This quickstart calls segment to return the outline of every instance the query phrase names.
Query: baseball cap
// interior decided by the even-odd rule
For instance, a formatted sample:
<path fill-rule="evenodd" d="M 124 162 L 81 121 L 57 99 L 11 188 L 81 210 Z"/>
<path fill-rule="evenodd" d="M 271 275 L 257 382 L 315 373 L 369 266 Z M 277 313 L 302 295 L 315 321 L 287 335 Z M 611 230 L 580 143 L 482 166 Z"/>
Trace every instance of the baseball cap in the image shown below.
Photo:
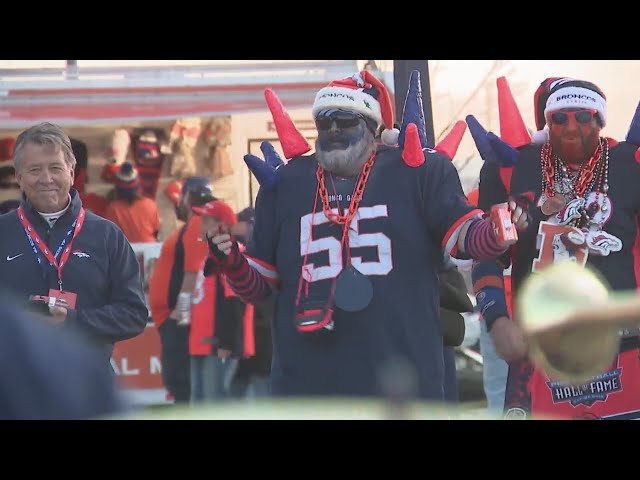
<path fill-rule="evenodd" d="M 210 181 L 207 177 L 199 176 L 192 176 L 185 179 L 181 191 L 181 196 L 189 195 L 189 198 L 192 205 L 202 206 L 209 202 L 217 199 L 213 194 L 212 187 Z"/>
<path fill-rule="evenodd" d="M 239 212 L 237 216 L 238 221 L 252 223 L 255 221 L 255 212 L 254 208 L 250 207 L 248 207 Z"/>
<path fill-rule="evenodd" d="M 191 206 L 201 207 L 205 205 L 210 202 L 218 200 L 212 193 L 212 191 L 209 187 L 205 186 L 200 186 L 193 189 L 189 191 L 190 200 Z"/>
<path fill-rule="evenodd" d="M 212 217 L 230 226 L 237 224 L 237 217 L 232 208 L 226 203 L 220 200 L 215 200 L 209 202 L 202 206 L 192 206 L 192 211 L 197 215 Z"/>

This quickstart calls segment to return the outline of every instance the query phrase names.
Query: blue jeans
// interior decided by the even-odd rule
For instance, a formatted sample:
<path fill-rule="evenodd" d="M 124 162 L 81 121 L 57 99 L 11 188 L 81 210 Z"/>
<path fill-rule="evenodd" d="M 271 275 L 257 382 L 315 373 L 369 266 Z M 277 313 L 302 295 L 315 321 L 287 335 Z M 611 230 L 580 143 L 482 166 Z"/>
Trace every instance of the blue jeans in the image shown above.
<path fill-rule="evenodd" d="M 173 396 L 176 403 L 188 403 L 190 399 L 190 376 L 189 372 L 190 368 L 189 347 L 189 327 L 178 326 L 176 319 L 168 318 L 158 329 L 161 342 L 161 349 L 162 375 L 163 383 L 169 393 Z"/>
<path fill-rule="evenodd" d="M 502 414 L 504 407 L 506 386 L 508 373 L 508 363 L 498 356 L 491 338 L 489 332 L 487 332 L 485 322 L 481 321 L 480 347 L 483 360 L 483 384 L 489 413 L 494 414 Z"/>
<path fill-rule="evenodd" d="M 191 356 L 191 403 L 202 402 L 226 399 L 230 397 L 230 383 L 236 368 L 237 360 L 229 357 L 225 362 L 215 355 L 201 355 L 199 356 Z"/>
<path fill-rule="evenodd" d="M 270 396 L 270 376 L 254 374 L 247 379 L 244 378 L 240 379 L 234 379 L 231 386 L 231 393 L 234 398 L 241 399 L 256 399 L 268 397 Z"/>
<path fill-rule="evenodd" d="M 443 351 L 445 376 L 444 379 L 444 402 L 456 404 L 459 402 L 459 395 L 457 381 L 457 376 L 455 360 L 455 347 L 444 346 Z"/>

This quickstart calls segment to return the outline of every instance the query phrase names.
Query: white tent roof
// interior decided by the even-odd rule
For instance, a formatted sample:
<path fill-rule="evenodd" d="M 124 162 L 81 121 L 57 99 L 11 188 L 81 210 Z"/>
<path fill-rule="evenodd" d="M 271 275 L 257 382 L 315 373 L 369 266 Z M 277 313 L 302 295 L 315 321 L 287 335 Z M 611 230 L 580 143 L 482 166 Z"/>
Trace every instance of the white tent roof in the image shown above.
<path fill-rule="evenodd" d="M 162 120 L 193 116 L 225 115 L 266 109 L 264 89 L 271 86 L 278 95 L 287 109 L 310 108 L 318 90 L 331 81 L 351 75 L 357 70 L 357 60 L 333 61 L 212 61 L 206 64 L 187 65 L 183 64 L 155 65 L 144 64 L 140 65 L 105 65 L 97 61 L 78 61 L 77 68 L 67 68 L 65 61 L 42 68 L 34 68 L 23 61 L 0 61 L 0 129 L 22 129 L 38 121 L 49 121 L 67 126 Z"/>

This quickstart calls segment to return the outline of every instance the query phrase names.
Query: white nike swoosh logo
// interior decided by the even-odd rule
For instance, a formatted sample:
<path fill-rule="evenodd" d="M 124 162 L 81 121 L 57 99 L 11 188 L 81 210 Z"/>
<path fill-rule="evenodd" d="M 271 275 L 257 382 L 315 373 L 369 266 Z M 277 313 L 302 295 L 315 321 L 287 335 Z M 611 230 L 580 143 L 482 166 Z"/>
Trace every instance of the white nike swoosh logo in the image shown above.
<path fill-rule="evenodd" d="M 23 255 L 23 253 L 13 256 L 7 256 L 6 259 L 7 261 L 11 261 Z"/>

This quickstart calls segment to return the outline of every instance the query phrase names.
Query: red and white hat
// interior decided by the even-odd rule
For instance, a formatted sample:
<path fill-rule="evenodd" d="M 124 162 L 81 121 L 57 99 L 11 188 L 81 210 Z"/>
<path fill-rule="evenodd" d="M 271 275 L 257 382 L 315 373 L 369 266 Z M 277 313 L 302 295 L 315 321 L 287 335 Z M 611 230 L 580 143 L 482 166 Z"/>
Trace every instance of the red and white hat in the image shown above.
<path fill-rule="evenodd" d="M 382 134 L 382 141 L 387 144 L 392 145 L 397 143 L 399 132 L 394 126 L 393 106 L 388 91 L 382 82 L 367 70 L 363 71 L 352 76 L 331 82 L 328 86 L 321 89 L 316 95 L 314 104 L 312 108 L 312 114 L 314 118 L 322 111 L 332 109 L 339 109 L 354 112 L 362 115 L 375 121 L 376 127 L 385 126 L 385 130 Z"/>
<path fill-rule="evenodd" d="M 543 143 L 548 141 L 548 131 L 545 127 L 547 114 L 566 108 L 583 108 L 597 110 L 603 127 L 607 124 L 607 108 L 606 97 L 600 88 L 591 82 L 577 79 L 562 77 L 549 77 L 542 82 L 534 94 L 534 110 L 536 125 L 538 132 L 534 132 L 533 139 L 534 143 Z"/>
<path fill-rule="evenodd" d="M 219 200 L 215 200 L 205 204 L 203 207 L 192 207 L 192 211 L 197 215 L 212 217 L 221 222 L 229 226 L 234 226 L 237 222 L 237 216 L 231 207 L 225 202 Z"/>

